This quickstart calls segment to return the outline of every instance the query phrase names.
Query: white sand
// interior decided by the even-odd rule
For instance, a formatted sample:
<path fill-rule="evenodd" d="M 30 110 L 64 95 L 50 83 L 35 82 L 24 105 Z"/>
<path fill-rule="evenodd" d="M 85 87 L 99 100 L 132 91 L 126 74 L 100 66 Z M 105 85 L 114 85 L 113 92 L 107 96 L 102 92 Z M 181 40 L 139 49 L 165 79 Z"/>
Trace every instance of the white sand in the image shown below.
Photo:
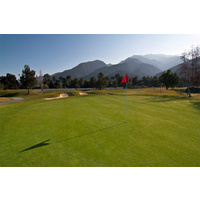
<path fill-rule="evenodd" d="M 61 93 L 59 97 L 47 98 L 44 99 L 47 100 L 51 100 L 56 99 L 69 97 L 70 96 L 66 93 Z"/>
<path fill-rule="evenodd" d="M 79 92 L 80 95 L 88 95 L 88 93 L 84 92 Z"/>
<path fill-rule="evenodd" d="M 95 94 L 97 93 L 91 92 L 79 92 L 79 95 L 86 95 Z"/>

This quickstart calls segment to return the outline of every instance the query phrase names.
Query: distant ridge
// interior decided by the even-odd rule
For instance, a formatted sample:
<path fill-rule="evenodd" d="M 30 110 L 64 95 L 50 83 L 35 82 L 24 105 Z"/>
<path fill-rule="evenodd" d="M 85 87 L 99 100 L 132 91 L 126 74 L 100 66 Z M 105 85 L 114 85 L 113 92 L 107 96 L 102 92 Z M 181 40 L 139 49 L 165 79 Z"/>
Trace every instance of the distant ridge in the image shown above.
<path fill-rule="evenodd" d="M 63 71 L 64 72 L 59 72 L 52 75 L 51 76 L 51 77 L 55 76 L 57 80 L 58 79 L 62 76 L 64 78 L 66 78 L 69 74 L 74 80 L 75 76 L 76 78 L 80 78 L 87 75 L 89 73 L 91 73 L 96 70 L 102 67 L 106 66 L 106 62 L 105 64 L 104 62 L 99 60 L 94 60 L 96 61 L 90 61 L 81 63 L 75 67 L 71 69 Z"/>
<path fill-rule="evenodd" d="M 153 65 L 157 67 L 163 71 L 164 70 L 166 70 L 176 65 L 181 64 L 182 60 L 181 62 L 180 56 L 174 55 L 176 56 L 171 55 L 157 54 L 149 54 L 145 55 L 135 55 L 130 58 L 136 58 L 145 63 L 147 63 Z"/>
<path fill-rule="evenodd" d="M 124 76 L 125 74 L 136 76 L 137 74 L 138 78 L 142 78 L 144 76 L 153 76 L 157 73 L 161 72 L 161 70 L 154 66 L 146 63 L 144 63 L 139 60 L 135 58 L 132 58 L 118 64 L 114 65 L 113 65 L 109 67 L 108 66 L 106 67 L 100 68 L 84 77 L 83 78 L 87 80 L 89 80 L 89 78 L 95 76 L 93 77 L 97 78 L 97 74 L 101 72 L 106 76 L 110 77 L 113 76 L 118 73 Z"/>

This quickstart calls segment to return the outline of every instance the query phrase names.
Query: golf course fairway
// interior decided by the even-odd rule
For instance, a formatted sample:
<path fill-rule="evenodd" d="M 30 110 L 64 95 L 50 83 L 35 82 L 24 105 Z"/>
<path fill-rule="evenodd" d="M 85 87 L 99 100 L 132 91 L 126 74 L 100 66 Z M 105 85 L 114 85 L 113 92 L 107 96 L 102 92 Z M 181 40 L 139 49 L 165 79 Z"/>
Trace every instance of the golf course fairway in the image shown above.
<path fill-rule="evenodd" d="M 127 96 L 127 123 L 125 123 L 125 115 L 126 107 L 125 94 L 119 94 L 110 95 L 100 94 L 94 95 L 74 96 L 66 98 L 47 101 L 40 99 L 32 101 L 21 101 L 16 103 L 0 106 L 0 166 L 4 167 L 8 166 L 15 167 L 60 167 L 64 166 L 75 167 L 196 167 L 200 167 L 200 101 L 192 102 L 187 98 L 183 98 L 151 95 L 131 94 Z"/>

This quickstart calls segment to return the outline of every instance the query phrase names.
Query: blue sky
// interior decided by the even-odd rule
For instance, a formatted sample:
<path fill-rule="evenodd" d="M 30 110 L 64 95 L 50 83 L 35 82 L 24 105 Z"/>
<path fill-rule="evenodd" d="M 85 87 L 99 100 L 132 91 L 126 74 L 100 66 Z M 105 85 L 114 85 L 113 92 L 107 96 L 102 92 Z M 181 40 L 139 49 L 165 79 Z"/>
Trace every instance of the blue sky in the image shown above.
<path fill-rule="evenodd" d="M 23 68 L 25 64 L 29 65 L 31 69 L 35 70 L 38 76 L 41 69 L 43 74 L 47 73 L 51 74 L 69 69 L 81 63 L 98 59 L 103 61 L 108 64 L 108 63 L 115 64 L 133 55 L 158 54 L 176 55 L 190 49 L 192 45 L 200 45 L 200 35 L 196 34 L 0 34 L 0 76 L 10 73 L 16 75 L 21 74 Z"/>

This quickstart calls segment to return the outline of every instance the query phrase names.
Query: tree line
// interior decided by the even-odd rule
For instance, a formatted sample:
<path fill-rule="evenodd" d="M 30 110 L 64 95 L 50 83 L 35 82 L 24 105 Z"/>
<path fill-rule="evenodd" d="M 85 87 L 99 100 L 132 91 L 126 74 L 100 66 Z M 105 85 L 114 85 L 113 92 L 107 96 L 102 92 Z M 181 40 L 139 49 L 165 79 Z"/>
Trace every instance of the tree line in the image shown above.
<path fill-rule="evenodd" d="M 73 78 L 69 75 L 66 77 L 60 77 L 57 80 L 55 76 L 51 78 L 50 74 L 44 74 L 43 77 L 40 71 L 40 77 L 35 77 L 35 71 L 30 69 L 29 65 L 25 65 L 19 80 L 16 79 L 15 75 L 9 74 L 9 73 L 5 76 L 0 76 L 0 89 L 28 89 L 28 95 L 30 89 L 37 88 L 45 89 L 71 88 L 90 88 L 102 90 L 106 87 L 112 87 L 116 88 L 120 86 L 120 83 L 124 77 L 118 73 L 114 76 L 109 77 L 105 76 L 101 71 L 97 76 L 97 80 L 95 77 L 91 77 L 90 80 L 85 80 L 82 78 L 78 79 L 78 78 L 71 79 Z M 134 76 L 128 76 L 127 83 L 128 88 L 149 87 L 156 87 L 165 86 L 166 88 L 178 86 L 180 85 L 180 79 L 176 73 L 171 72 L 171 70 L 166 71 L 168 72 L 163 72 L 159 78 L 156 76 L 145 76 L 139 79 L 137 75 L 133 77 Z M 121 85 L 124 86 L 126 85 Z"/>
<path fill-rule="evenodd" d="M 78 78 L 71 79 L 73 78 L 69 75 L 66 77 L 60 77 L 57 80 L 55 76 L 51 78 L 52 77 L 48 74 L 44 74 L 43 79 L 44 88 L 93 88 L 100 89 L 100 90 L 106 87 L 112 87 L 116 88 L 120 86 L 120 82 L 122 81 L 123 77 L 123 76 L 118 73 L 114 76 L 109 77 L 104 75 L 101 71 L 97 76 L 97 78 L 93 77 L 90 78 L 90 80 L 84 80 L 83 78 L 77 79 Z M 159 86 L 159 80 L 157 76 L 151 77 L 147 76 L 147 77 L 144 76 L 140 81 L 137 75 L 134 77 L 128 77 L 128 87 L 130 88 L 142 86 L 140 87 L 149 87 L 153 86 L 155 87 Z"/>
<path fill-rule="evenodd" d="M 118 73 L 114 76 L 109 77 L 105 76 L 101 71 L 97 76 L 97 78 L 91 76 L 90 80 L 85 80 L 82 78 L 78 79 L 78 78 L 71 79 L 73 78 L 69 75 L 65 77 L 60 76 L 57 80 L 55 76 L 52 77 L 48 74 L 42 75 L 41 70 L 39 78 L 35 76 L 35 71 L 30 69 L 29 65 L 25 65 L 19 80 L 19 82 L 14 75 L 8 73 L 6 76 L 0 76 L 0 89 L 28 89 L 29 94 L 29 89 L 36 88 L 46 89 L 61 88 L 92 88 L 101 90 L 107 87 L 112 87 L 116 88 L 120 86 L 120 83 L 124 77 Z M 137 75 L 133 77 L 134 76 L 128 76 L 127 83 L 128 88 L 147 87 L 158 87 L 162 85 L 166 85 L 166 87 L 173 87 L 178 84 L 178 81 L 174 81 L 172 85 L 172 83 L 165 84 L 166 79 L 168 82 L 175 77 L 169 78 L 163 78 L 166 76 L 170 76 L 169 70 L 167 73 L 163 73 L 159 79 L 157 76 L 151 77 L 153 76 L 145 76 L 139 79 Z"/>

